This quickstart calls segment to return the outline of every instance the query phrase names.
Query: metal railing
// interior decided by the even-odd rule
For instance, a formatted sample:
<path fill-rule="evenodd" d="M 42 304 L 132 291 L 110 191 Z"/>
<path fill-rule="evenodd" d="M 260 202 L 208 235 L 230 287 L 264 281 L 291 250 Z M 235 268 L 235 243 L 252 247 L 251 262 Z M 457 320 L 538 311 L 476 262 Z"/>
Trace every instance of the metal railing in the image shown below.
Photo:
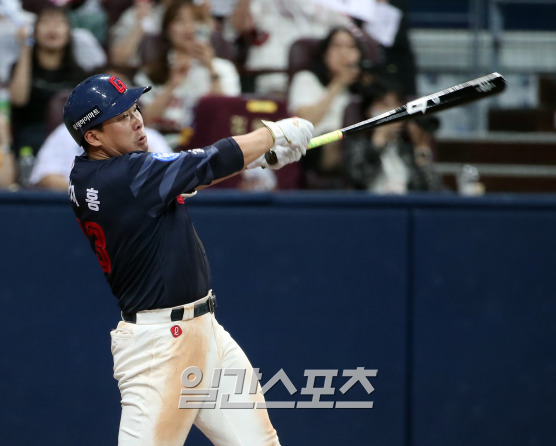
<path fill-rule="evenodd" d="M 516 107 L 536 107 L 535 96 L 539 74 L 556 74 L 556 31 L 519 31 L 506 29 L 507 5 L 556 5 L 556 0 L 487 0 L 468 0 L 466 12 L 459 13 L 431 12 L 416 14 L 410 17 L 410 22 L 417 21 L 421 26 L 410 31 L 419 71 L 423 76 L 445 76 L 445 84 L 431 85 L 421 83 L 423 88 L 431 89 L 420 93 L 425 93 L 439 89 L 449 87 L 449 83 L 458 83 L 496 70 L 507 77 L 512 88 L 502 95 L 467 107 L 465 115 L 446 112 L 442 117 L 465 120 L 462 131 L 481 132 L 486 131 L 486 114 L 489 107 L 501 106 Z M 445 28 L 439 29 L 438 22 L 445 24 Z M 431 24 L 430 28 L 426 27 L 427 22 Z"/>

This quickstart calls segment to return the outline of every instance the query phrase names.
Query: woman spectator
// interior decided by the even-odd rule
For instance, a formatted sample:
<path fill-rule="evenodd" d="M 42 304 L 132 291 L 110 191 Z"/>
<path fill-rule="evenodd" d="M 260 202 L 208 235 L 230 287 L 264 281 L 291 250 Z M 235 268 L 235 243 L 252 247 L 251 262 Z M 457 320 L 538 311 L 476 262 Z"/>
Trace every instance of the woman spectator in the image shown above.
<path fill-rule="evenodd" d="M 374 82 L 374 76 L 371 72 L 360 70 L 360 63 L 364 54 L 362 44 L 347 27 L 335 27 L 321 42 L 313 69 L 298 72 L 293 76 L 288 99 L 290 113 L 310 121 L 315 124 L 315 134 L 319 135 L 342 127 L 345 108 L 354 94 L 358 92 L 362 86 Z M 307 173 L 308 188 L 342 188 L 340 144 L 328 144 L 317 151 L 311 152 L 304 159 L 303 167 Z"/>
<path fill-rule="evenodd" d="M 210 42 L 211 27 L 206 24 L 203 8 L 198 6 L 191 0 L 177 0 L 166 9 L 162 24 L 162 36 L 167 43 L 166 50 L 162 51 L 159 57 L 141 69 L 135 77 L 134 83 L 140 85 L 153 85 L 153 92 L 144 98 L 142 104 L 143 116 L 146 124 L 164 131 L 171 146 L 187 143 L 184 139 L 180 139 L 179 134 L 182 130 L 186 130 L 193 124 L 194 108 L 200 97 L 210 94 L 234 96 L 241 93 L 239 76 L 232 62 L 215 57 L 213 48 Z"/>
<path fill-rule="evenodd" d="M 433 160 L 433 137 L 440 124 L 439 120 L 433 116 L 415 117 L 406 123 L 396 122 L 376 127 L 371 134 L 364 132 L 354 136 L 347 141 L 346 165 L 351 187 L 379 194 L 404 194 L 410 191 L 438 191 L 443 189 L 439 176 L 435 170 Z M 405 99 L 395 87 L 380 83 L 363 95 L 362 109 L 365 120 L 387 112 L 403 105 Z"/>
<path fill-rule="evenodd" d="M 70 23 L 63 8 L 47 7 L 40 12 L 36 20 L 32 37 L 25 35 L 24 28 L 20 30 L 18 37 L 21 49 L 19 59 L 12 68 L 9 86 L 12 114 L 13 149 L 17 154 L 22 146 L 31 146 L 35 156 L 47 135 L 46 114 L 49 101 L 59 91 L 68 88 L 72 88 L 85 78 L 86 72 L 76 64 L 73 54 Z"/>

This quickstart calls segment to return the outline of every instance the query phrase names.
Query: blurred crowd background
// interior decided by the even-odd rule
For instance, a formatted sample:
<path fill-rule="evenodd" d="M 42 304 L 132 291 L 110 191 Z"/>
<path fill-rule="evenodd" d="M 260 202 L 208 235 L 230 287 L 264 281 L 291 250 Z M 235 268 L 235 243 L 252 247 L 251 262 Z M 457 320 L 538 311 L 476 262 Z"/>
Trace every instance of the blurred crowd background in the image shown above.
<path fill-rule="evenodd" d="M 116 75 L 130 85 L 153 85 L 153 90 L 142 98 L 141 106 L 151 150 L 157 152 L 202 147 L 223 137 L 255 130 L 263 119 L 276 120 L 295 115 L 314 122 L 316 136 L 394 109 L 416 98 L 498 70 L 508 80 L 508 90 L 500 96 L 411 121 L 383 126 L 309 152 L 301 162 L 276 172 L 257 168 L 217 186 L 247 190 L 362 190 L 377 194 L 404 194 L 412 192 L 475 194 L 503 192 L 524 193 L 556 193 L 556 0 L 449 0 L 107 0 L 0 0 L 0 188 L 16 191 L 23 189 L 66 190 L 73 157 L 81 153 L 62 124 L 62 107 L 71 89 L 90 74 L 105 73 Z"/>

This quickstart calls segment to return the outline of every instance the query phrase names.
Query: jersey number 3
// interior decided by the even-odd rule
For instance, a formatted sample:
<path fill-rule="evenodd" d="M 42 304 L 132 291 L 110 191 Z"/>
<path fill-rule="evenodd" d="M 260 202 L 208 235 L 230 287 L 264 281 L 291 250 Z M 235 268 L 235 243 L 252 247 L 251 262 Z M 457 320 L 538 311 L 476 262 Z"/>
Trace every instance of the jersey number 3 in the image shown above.
<path fill-rule="evenodd" d="M 108 254 L 106 250 L 106 241 L 104 231 L 98 223 L 88 221 L 84 223 L 83 228 L 86 235 L 93 243 L 94 241 L 94 247 L 98 261 L 103 272 L 110 273 L 111 269 L 111 262 Z"/>

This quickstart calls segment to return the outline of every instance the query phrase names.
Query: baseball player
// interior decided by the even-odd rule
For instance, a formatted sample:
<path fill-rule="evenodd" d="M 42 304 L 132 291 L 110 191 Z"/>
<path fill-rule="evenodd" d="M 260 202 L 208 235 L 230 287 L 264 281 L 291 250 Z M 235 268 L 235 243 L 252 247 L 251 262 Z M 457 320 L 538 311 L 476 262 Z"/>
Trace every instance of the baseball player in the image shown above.
<path fill-rule="evenodd" d="M 114 374 L 120 388 L 122 409 L 118 445 L 166 445 L 183 446 L 193 423 L 216 445 L 276 445 L 280 443 L 265 409 L 253 408 L 253 403 L 265 402 L 262 393 L 249 391 L 253 376 L 253 368 L 242 350 L 214 318 L 215 301 L 206 254 L 189 217 L 184 199 L 200 189 L 248 168 L 267 167 L 263 154 L 272 148 L 278 157 L 277 168 L 299 160 L 305 151 L 313 130 L 312 123 L 301 119 L 291 118 L 275 122 L 264 122 L 265 126 L 248 134 L 222 139 L 207 147 L 179 153 L 149 153 L 141 114 L 137 102 L 151 87 L 129 88 L 116 76 L 98 75 L 86 79 L 73 90 L 64 107 L 64 123 L 75 141 L 86 150 L 84 155 L 76 157 L 70 177 L 69 197 L 80 226 L 87 237 L 121 310 L 122 320 L 111 333 Z M 241 392 L 236 392 L 237 376 L 218 374 L 218 392 L 229 396 L 228 405 L 249 403 L 250 409 L 226 408 L 221 403 L 212 408 L 195 408 L 182 396 L 213 388 L 216 370 L 245 370 L 245 384 Z M 206 399 L 215 401 L 214 394 L 207 392 Z"/>

